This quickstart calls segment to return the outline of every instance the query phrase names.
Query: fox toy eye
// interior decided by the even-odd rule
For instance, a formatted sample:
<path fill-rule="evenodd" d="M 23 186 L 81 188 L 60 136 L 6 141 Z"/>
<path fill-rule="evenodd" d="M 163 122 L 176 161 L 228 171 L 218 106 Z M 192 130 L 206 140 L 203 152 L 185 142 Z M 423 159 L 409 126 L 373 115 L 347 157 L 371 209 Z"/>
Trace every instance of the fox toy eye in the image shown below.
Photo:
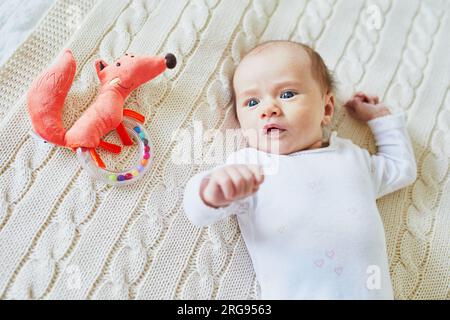
<path fill-rule="evenodd" d="M 120 62 L 117 62 L 116 65 L 118 67 L 122 66 L 121 65 Z"/>

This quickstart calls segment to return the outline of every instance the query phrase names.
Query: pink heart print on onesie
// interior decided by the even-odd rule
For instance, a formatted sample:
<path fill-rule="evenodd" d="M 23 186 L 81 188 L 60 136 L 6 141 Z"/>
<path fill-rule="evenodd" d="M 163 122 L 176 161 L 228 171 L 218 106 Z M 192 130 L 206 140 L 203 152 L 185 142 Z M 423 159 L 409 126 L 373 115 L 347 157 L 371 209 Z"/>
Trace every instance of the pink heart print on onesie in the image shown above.
<path fill-rule="evenodd" d="M 326 261 L 325 259 L 322 258 L 314 260 L 314 264 L 317 268 L 321 268 L 325 265 Z M 325 257 L 329 260 L 333 260 L 335 256 L 336 255 L 334 250 L 326 250 L 325 253 Z M 343 267 L 338 265 L 333 268 L 334 273 L 338 276 L 339 276 L 343 273 L 344 269 Z"/>

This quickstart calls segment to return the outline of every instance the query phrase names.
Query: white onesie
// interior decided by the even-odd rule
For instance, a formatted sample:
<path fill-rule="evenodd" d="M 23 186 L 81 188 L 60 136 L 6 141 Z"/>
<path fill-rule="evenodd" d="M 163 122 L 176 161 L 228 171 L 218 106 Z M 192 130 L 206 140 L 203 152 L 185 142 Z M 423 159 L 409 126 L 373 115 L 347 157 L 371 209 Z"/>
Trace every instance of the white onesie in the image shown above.
<path fill-rule="evenodd" d="M 187 184 L 184 197 L 184 206 L 188 219 L 197 226 L 209 225 L 235 213 L 261 289 L 261 299 L 393 299 L 393 292 L 390 279 L 383 224 L 375 200 L 415 182 L 416 176 L 416 164 L 412 147 L 406 128 L 404 114 L 400 113 L 377 118 L 368 122 L 378 147 L 378 152 L 374 155 L 356 145 L 350 140 L 338 137 L 336 131 L 332 132 L 328 147 L 301 151 L 286 155 L 275 155 L 249 148 L 239 150 L 228 157 L 226 164 L 261 164 L 265 169 L 265 179 L 257 193 L 223 208 L 216 209 L 205 205 L 198 194 L 201 180 L 211 171 L 196 174 Z"/>

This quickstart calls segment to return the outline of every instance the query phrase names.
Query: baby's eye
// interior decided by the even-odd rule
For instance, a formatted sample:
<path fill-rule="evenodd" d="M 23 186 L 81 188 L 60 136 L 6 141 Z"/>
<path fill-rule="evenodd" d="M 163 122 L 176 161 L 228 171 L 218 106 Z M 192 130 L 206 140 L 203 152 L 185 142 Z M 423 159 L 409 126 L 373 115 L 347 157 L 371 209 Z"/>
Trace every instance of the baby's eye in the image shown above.
<path fill-rule="evenodd" d="M 280 95 L 281 100 L 282 99 L 288 99 L 293 97 L 297 94 L 295 92 L 291 91 L 286 91 L 284 92 Z"/>
<path fill-rule="evenodd" d="M 253 99 L 249 99 L 246 103 L 245 105 L 249 107 L 253 107 L 257 105 L 260 102 L 256 99 L 252 98 Z"/>

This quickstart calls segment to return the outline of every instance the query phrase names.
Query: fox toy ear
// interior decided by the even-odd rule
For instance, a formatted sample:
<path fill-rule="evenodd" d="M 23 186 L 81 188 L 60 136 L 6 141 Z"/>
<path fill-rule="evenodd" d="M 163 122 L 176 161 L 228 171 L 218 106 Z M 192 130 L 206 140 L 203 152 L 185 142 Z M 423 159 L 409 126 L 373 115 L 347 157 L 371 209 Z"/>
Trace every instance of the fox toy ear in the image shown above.
<path fill-rule="evenodd" d="M 103 60 L 96 60 L 95 65 L 97 73 L 100 79 L 100 72 L 108 66 L 108 64 Z"/>

